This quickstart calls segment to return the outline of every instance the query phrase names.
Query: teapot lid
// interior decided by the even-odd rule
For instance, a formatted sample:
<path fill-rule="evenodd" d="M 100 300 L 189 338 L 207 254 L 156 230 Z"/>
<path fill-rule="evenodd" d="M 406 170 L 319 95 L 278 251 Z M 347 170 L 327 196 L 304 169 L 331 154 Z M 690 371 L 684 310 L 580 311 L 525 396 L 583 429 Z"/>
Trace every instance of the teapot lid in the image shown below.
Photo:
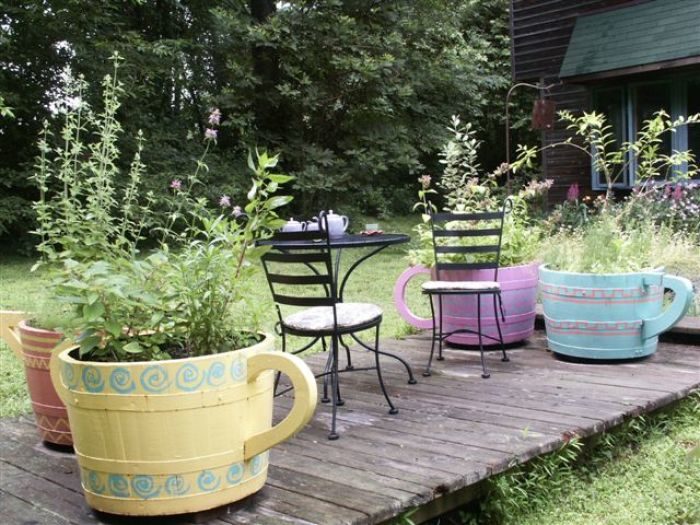
<path fill-rule="evenodd" d="M 295 220 L 295 219 L 290 217 L 290 218 L 287 222 L 287 224 L 300 224 L 299 221 Z"/>

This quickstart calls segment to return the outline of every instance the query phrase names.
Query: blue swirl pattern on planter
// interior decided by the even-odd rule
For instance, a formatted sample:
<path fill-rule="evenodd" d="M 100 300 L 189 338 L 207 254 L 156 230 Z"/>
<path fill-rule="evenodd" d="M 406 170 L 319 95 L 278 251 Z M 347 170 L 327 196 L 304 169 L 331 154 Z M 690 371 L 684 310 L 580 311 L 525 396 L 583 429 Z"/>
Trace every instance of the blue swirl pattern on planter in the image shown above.
<path fill-rule="evenodd" d="M 124 367 L 117 367 L 111 372 L 109 382 L 111 388 L 116 392 L 122 394 L 127 394 L 135 390 L 136 386 L 131 377 L 130 371 Z"/>
<path fill-rule="evenodd" d="M 236 382 L 242 381 L 245 377 L 247 372 L 246 367 L 246 362 L 242 359 L 238 358 L 233 360 L 231 366 L 231 375 L 232 379 Z"/>
<path fill-rule="evenodd" d="M 205 492 L 215 491 L 220 486 L 221 478 L 213 473 L 211 470 L 204 470 L 198 475 L 197 482 L 199 489 Z"/>
<path fill-rule="evenodd" d="M 188 392 L 194 391 L 198 389 L 204 380 L 206 373 L 203 373 L 195 364 L 187 363 L 179 368 L 176 375 L 176 384 L 177 388 L 183 391 Z"/>
<path fill-rule="evenodd" d="M 180 496 L 185 494 L 189 492 L 189 487 L 185 482 L 184 478 L 180 475 L 172 475 L 166 479 L 165 484 L 165 489 L 166 493 L 172 496 Z"/>
<path fill-rule="evenodd" d="M 77 381 L 75 375 L 75 370 L 73 366 L 69 363 L 63 363 L 62 372 L 62 378 L 65 385 L 67 389 L 74 390 L 77 386 Z"/>
<path fill-rule="evenodd" d="M 142 386 L 147 392 L 156 393 L 162 392 L 169 387 L 170 383 L 167 370 L 162 365 L 151 365 L 144 369 L 141 375 L 140 381 Z"/>
<path fill-rule="evenodd" d="M 207 373 L 207 382 L 209 385 L 214 387 L 221 386 L 225 380 L 225 365 L 221 362 L 216 361 L 212 363 Z"/>
<path fill-rule="evenodd" d="M 137 475 L 132 478 L 131 483 L 132 489 L 136 495 L 143 499 L 148 499 L 156 497 L 161 493 L 161 487 L 156 486 L 152 476 L 146 475 Z"/>
<path fill-rule="evenodd" d="M 242 463 L 237 463 L 230 466 L 227 472 L 226 478 L 227 482 L 231 485 L 235 485 L 241 482 L 243 478 L 244 472 L 244 467 Z"/>
<path fill-rule="evenodd" d="M 249 461 L 233 463 L 227 466 L 203 470 L 198 473 L 184 474 L 175 474 L 167 476 L 156 476 L 141 474 L 130 476 L 114 473 L 102 473 L 87 469 L 82 470 L 83 483 L 89 492 L 110 497 L 125 499 L 140 499 L 145 500 L 158 497 L 163 493 L 171 497 L 181 497 L 213 492 L 219 490 L 224 490 L 248 481 L 260 474 L 267 461 L 268 452 L 263 452 Z M 188 478 L 196 486 L 194 491 L 188 482 Z M 222 488 L 222 481 L 226 482 Z"/>
<path fill-rule="evenodd" d="M 264 453 L 263 453 L 254 457 L 251 462 L 251 475 L 255 476 L 260 473 L 263 465 Z"/>
<path fill-rule="evenodd" d="M 108 488 L 111 495 L 122 498 L 128 498 L 130 494 L 129 491 L 129 484 L 127 479 L 125 476 L 117 474 L 108 474 Z"/>
<path fill-rule="evenodd" d="M 98 494 L 105 494 L 105 486 L 100 476 L 97 472 L 93 471 L 87 471 L 87 487 L 89 491 Z"/>
<path fill-rule="evenodd" d="M 100 371 L 96 366 L 85 366 L 82 371 L 82 380 L 85 388 L 88 392 L 95 393 L 103 392 L 105 384 Z"/>

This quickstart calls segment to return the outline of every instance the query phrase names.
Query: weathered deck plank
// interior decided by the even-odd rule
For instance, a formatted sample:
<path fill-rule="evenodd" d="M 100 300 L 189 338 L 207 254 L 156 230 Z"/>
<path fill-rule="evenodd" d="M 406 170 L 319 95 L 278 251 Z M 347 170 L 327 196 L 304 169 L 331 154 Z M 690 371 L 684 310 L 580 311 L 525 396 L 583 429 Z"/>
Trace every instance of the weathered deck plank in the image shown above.
<path fill-rule="evenodd" d="M 435 361 L 433 377 L 421 377 L 430 346 L 425 337 L 382 341 L 384 350 L 399 353 L 413 365 L 419 384 L 409 386 L 404 368 L 395 360 L 383 359 L 384 378 L 400 413 L 390 416 L 373 371 L 342 374 L 341 385 L 345 405 L 338 408 L 339 441 L 327 442 L 331 407 L 320 404 L 314 419 L 298 436 L 272 450 L 268 485 L 254 496 L 211 514 L 172 518 L 157 523 L 207 523 L 211 525 L 365 524 L 382 522 L 407 510 L 472 486 L 514 464 L 555 449 L 573 434 L 589 436 L 616 425 L 628 417 L 660 408 L 700 388 L 700 347 L 663 343 L 656 355 L 642 361 L 619 364 L 586 364 L 561 361 L 545 350 L 543 334 L 537 333 L 526 346 L 509 351 L 511 362 L 501 362 L 496 351 L 487 356 L 492 375 L 487 381 L 481 378 L 478 352 L 447 349 L 444 362 Z M 157 521 L 119 519 L 92 512 L 83 502 L 76 464 L 72 455 L 48 450 L 41 445 L 28 418 L 0 421 L 3 439 L 0 443 L 0 501 L 5 519 L 51 524 L 123 523 L 133 525 Z M 308 356 L 307 361 L 317 373 L 324 367 L 325 355 Z M 292 403 L 290 398 L 277 399 L 276 417 L 282 417 Z M 357 365 L 369 362 L 370 354 L 355 351 L 353 358 Z"/>

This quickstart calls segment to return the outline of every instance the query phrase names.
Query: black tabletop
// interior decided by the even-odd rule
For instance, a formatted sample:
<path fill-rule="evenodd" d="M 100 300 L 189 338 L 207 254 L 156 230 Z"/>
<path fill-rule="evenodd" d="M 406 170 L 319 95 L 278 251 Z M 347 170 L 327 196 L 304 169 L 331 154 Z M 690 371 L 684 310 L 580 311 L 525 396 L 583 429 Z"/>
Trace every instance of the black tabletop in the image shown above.
<path fill-rule="evenodd" d="M 338 248 L 354 248 L 369 247 L 386 246 L 406 243 L 410 241 L 410 237 L 406 234 L 390 233 L 367 235 L 355 234 L 346 234 L 340 237 L 330 239 L 331 247 Z M 272 245 L 278 248 L 301 249 L 316 246 L 320 243 L 312 241 L 278 241 L 270 239 L 262 241 L 258 244 L 265 245 Z"/>

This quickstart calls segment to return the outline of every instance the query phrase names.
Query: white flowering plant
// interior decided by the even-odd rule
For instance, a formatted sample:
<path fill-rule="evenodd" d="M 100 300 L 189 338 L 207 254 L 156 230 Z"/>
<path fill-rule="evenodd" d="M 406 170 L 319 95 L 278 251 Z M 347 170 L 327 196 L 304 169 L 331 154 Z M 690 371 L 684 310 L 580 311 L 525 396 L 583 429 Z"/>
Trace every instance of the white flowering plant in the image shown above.
<path fill-rule="evenodd" d="M 444 200 L 444 210 L 457 213 L 496 211 L 503 207 L 505 198 L 509 198 L 513 206 L 505 216 L 500 259 L 501 265 L 510 266 L 535 261 L 542 232 L 533 219 L 530 212 L 531 204 L 544 195 L 552 184 L 551 180 L 541 181 L 531 177 L 514 192 L 509 194 L 508 189 L 498 182 L 510 168 L 505 162 L 489 174 L 481 172 L 477 159 L 480 144 L 470 123 L 462 124 L 458 116 L 453 116 L 449 127 L 452 137 L 445 145 L 440 153 L 440 161 L 445 167 L 436 185 L 430 175 L 423 175 L 418 180 L 420 186 L 418 194 L 419 199 L 413 208 L 420 211 L 422 220 L 414 229 L 418 237 L 419 247 L 410 250 L 408 256 L 411 265 L 420 264 L 430 268 L 434 263 L 432 234 L 429 224 L 431 213 L 437 211 L 435 200 Z"/>
<path fill-rule="evenodd" d="M 216 140 L 222 113 L 212 108 L 203 140 L 206 146 L 192 174 L 184 181 L 173 178 L 165 205 L 170 211 L 166 223 L 153 231 L 144 232 L 144 223 L 157 199 L 152 195 L 139 196 L 141 179 L 147 168 L 140 162 L 141 142 L 124 188 L 119 189 L 120 171 L 115 165 L 120 153 L 116 143 L 120 130 L 116 117 L 121 87 L 115 77 L 108 77 L 103 85 L 105 109 L 98 119 L 86 121 L 80 114 L 86 109 L 81 105 L 66 112 L 62 148 L 49 148 L 47 137 L 42 138 L 36 176 L 43 194 L 37 206 L 43 261 L 50 264 L 53 276 L 51 289 L 58 303 L 68 305 L 72 312 L 62 331 L 77 334 L 79 359 L 105 361 L 143 361 L 196 356 L 243 348 L 259 340 L 254 318 L 246 315 L 255 311 L 250 276 L 258 268 L 254 261 L 265 251 L 256 242 L 269 236 L 284 222 L 276 212 L 293 198 L 275 193 L 293 177 L 275 172 L 279 157 L 256 151 L 247 158 L 252 177 L 246 203 L 239 208 L 225 195 L 213 209 L 204 197 L 196 196 L 201 186 L 198 173 L 206 169 L 206 155 Z M 142 247 L 147 232 L 157 238 L 157 248 L 146 250 Z M 92 133 L 99 138 L 96 143 L 83 143 Z"/>

